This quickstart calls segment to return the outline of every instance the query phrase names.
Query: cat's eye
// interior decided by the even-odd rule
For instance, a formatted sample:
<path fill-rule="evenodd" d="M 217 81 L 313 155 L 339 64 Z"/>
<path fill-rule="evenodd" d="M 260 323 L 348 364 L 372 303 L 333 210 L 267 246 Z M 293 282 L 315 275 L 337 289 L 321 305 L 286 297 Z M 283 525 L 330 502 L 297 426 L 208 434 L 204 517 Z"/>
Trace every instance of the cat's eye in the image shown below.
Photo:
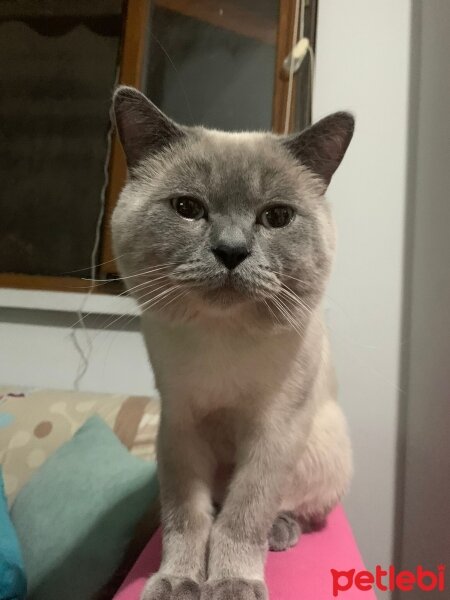
<path fill-rule="evenodd" d="M 198 220 L 206 216 L 206 211 L 204 206 L 202 202 L 197 199 L 193 197 L 187 196 L 181 196 L 183 197 L 172 198 L 171 203 L 173 208 L 179 215 L 185 219 L 190 220 Z"/>
<path fill-rule="evenodd" d="M 285 227 L 291 223 L 295 215 L 294 209 L 289 206 L 283 205 L 276 205 L 278 206 L 273 206 L 266 209 L 260 214 L 259 221 L 264 227 L 269 228 L 280 228 Z"/>

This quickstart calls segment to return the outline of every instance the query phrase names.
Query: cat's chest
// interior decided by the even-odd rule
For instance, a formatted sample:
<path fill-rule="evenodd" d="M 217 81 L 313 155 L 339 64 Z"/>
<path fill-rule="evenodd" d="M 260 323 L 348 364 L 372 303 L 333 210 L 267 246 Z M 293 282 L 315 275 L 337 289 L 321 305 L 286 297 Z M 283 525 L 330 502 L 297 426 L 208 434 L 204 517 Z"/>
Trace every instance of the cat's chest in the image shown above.
<path fill-rule="evenodd" d="M 190 329 L 180 330 L 164 330 L 159 327 L 149 327 L 146 332 L 146 339 L 157 383 L 162 393 L 190 399 L 190 401 L 200 404 L 213 402 L 218 406 L 226 406 L 264 393 L 278 381 L 288 358 L 289 349 L 282 338 L 261 337 L 256 339 L 250 335 L 237 332 L 220 332 Z"/>

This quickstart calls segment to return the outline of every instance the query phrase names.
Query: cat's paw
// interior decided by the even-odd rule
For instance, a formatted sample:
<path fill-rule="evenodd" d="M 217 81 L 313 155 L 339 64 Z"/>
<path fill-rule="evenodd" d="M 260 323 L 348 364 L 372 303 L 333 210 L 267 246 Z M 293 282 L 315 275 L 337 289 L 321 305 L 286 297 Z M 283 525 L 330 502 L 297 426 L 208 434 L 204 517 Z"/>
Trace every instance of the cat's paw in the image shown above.
<path fill-rule="evenodd" d="M 167 575 L 162 575 L 156 574 L 148 580 L 141 596 L 140 600 L 200 600 L 200 585 L 191 579 Z"/>
<path fill-rule="evenodd" d="M 317 513 L 306 517 L 301 515 L 298 517 L 302 533 L 311 533 L 320 531 L 326 527 L 327 521 L 327 513 Z"/>
<path fill-rule="evenodd" d="M 263 581 L 251 580 L 236 578 L 229 578 L 204 583 L 201 588 L 201 600 L 268 600 L 267 589 Z"/>
<path fill-rule="evenodd" d="M 268 537 L 269 549 L 273 551 L 283 551 L 294 546 L 298 542 L 301 532 L 300 524 L 294 514 L 289 512 L 282 512 L 277 517 L 273 524 Z"/>

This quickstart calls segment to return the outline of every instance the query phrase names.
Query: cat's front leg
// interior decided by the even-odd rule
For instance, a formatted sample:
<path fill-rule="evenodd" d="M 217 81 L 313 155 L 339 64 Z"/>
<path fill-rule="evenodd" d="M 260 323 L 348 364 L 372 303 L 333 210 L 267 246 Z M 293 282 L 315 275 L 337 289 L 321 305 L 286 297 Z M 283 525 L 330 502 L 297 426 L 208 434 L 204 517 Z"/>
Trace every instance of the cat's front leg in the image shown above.
<path fill-rule="evenodd" d="M 145 587 L 141 600 L 197 600 L 200 596 L 200 584 L 206 577 L 206 549 L 213 519 L 213 509 L 211 499 L 211 486 L 212 460 L 208 450 L 193 432 L 187 430 L 186 426 L 171 426 L 166 433 L 163 423 L 158 442 L 158 465 L 161 491 L 163 538 L 163 555 L 160 570 L 150 578 Z"/>
<path fill-rule="evenodd" d="M 264 566 L 268 545 L 267 540 L 269 531 L 278 511 L 300 448 L 295 438 L 302 440 L 301 424 L 296 435 L 288 430 L 288 425 L 281 427 L 272 424 L 255 432 L 240 452 L 240 460 L 223 507 L 212 528 L 209 547 L 208 570 L 208 580 L 202 587 L 202 600 L 266 600 L 267 592 L 264 580 Z"/>

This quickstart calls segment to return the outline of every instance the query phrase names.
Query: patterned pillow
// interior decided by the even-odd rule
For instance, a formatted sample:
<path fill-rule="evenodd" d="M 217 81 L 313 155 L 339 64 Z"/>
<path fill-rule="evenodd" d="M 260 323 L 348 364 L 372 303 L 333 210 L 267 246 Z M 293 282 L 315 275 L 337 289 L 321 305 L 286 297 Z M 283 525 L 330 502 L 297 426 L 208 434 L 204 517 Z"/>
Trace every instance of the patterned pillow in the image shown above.
<path fill-rule="evenodd" d="M 155 443 L 159 417 L 159 399 L 149 397 L 42 390 L 25 391 L 12 388 L 0 388 L 0 462 L 2 466 L 7 499 L 10 507 L 18 493 L 34 472 L 44 463 L 48 456 L 69 440 L 85 421 L 94 414 L 100 415 L 108 424 L 120 440 L 134 455 L 150 460 L 155 458 Z"/>
<path fill-rule="evenodd" d="M 106 584 L 119 566 L 133 537 L 135 528 L 147 509 L 154 503 L 158 493 L 155 463 L 132 456 L 102 419 L 96 415 L 87 420 L 71 439 L 55 451 L 33 475 L 17 496 L 11 511 L 11 518 L 21 543 L 28 582 L 28 595 L 34 600 L 89 600 Z"/>

